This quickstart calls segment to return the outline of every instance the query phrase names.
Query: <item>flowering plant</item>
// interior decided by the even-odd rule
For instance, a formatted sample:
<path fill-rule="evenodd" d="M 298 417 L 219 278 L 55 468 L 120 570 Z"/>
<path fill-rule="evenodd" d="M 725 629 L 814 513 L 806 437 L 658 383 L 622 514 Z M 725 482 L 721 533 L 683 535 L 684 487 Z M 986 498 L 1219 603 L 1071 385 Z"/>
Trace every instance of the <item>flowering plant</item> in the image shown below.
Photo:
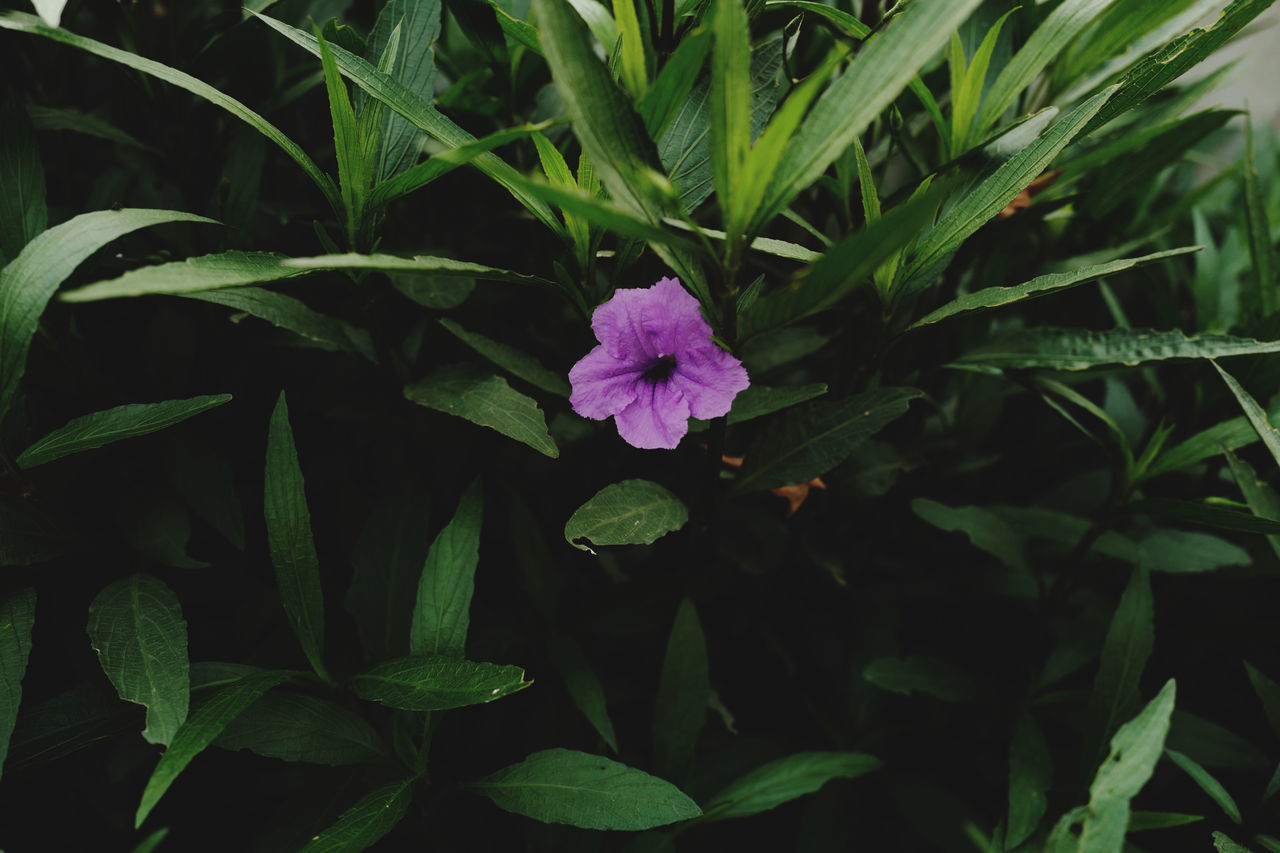
<path fill-rule="evenodd" d="M 673 278 L 663 278 L 648 288 L 621 289 L 593 312 L 592 328 L 600 344 L 574 365 L 569 375 L 573 390 L 570 401 L 577 414 L 599 421 L 613 416 L 621 437 L 635 447 L 646 449 L 674 449 L 687 432 L 689 417 L 707 419 L 727 415 L 737 394 L 751 384 L 740 361 L 714 343 L 711 327 L 700 313 L 698 302 Z"/>

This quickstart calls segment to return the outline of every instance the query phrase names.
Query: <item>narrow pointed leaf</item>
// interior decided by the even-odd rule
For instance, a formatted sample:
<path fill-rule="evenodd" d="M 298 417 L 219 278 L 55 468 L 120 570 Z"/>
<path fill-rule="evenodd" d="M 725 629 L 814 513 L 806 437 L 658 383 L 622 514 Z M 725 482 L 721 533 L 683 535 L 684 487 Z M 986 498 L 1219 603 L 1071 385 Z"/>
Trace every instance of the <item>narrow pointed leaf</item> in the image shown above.
<path fill-rule="evenodd" d="M 681 529 L 688 520 L 688 509 L 677 496 L 658 484 L 647 480 L 633 479 L 606 486 L 576 510 L 565 525 L 564 536 L 569 543 L 582 550 L 594 553 L 591 546 L 638 544 L 649 544 L 670 532 Z"/>
<path fill-rule="evenodd" d="M 666 778 L 678 780 L 684 776 L 693 760 L 696 745 L 705 723 L 710 693 L 709 667 L 706 641 L 696 609 L 692 601 L 686 597 L 679 604 L 668 640 L 659 682 L 653 722 L 653 741 L 652 758 L 655 771 Z"/>
<path fill-rule="evenodd" d="M 268 544 L 283 608 L 305 655 L 315 671 L 323 680 L 330 680 L 323 662 L 324 628 L 324 602 L 303 477 L 294 442 L 285 395 L 282 390 L 271 417 L 268 433 L 265 478 L 264 505 Z"/>
<path fill-rule="evenodd" d="M 88 634 L 103 670 L 123 700 L 146 706 L 146 727 L 141 734 L 150 743 L 170 744 L 187 718 L 189 699 L 189 669 L 186 626 L 177 597 L 162 581 L 148 575 L 138 574 L 109 585 L 98 594 L 89 608 Z"/>
<path fill-rule="evenodd" d="M 407 812 L 412 799 L 415 778 L 409 778 L 377 788 L 361 798 L 340 816 L 336 822 L 312 838 L 301 853 L 357 853 L 366 849 L 391 831 Z"/>
<path fill-rule="evenodd" d="M 1250 117 L 1246 116 L 1244 158 L 1241 166 L 1244 178 L 1244 202 L 1251 269 L 1258 300 L 1264 317 L 1273 313 L 1278 308 L 1275 256 L 1272 246 L 1271 229 L 1267 211 L 1265 190 L 1262 186 L 1257 167 L 1252 122 Z"/>
<path fill-rule="evenodd" d="M 0 125 L 6 129 L 0 137 L 0 186 L 7 188 L 0 196 L 0 266 L 5 258 L 15 258 L 30 241 L 47 229 L 47 213 L 45 179 L 33 126 L 26 109 L 14 101 L 0 103 Z"/>
<path fill-rule="evenodd" d="M 425 378 L 405 388 L 404 393 L 407 399 L 420 405 L 463 418 L 481 426 L 489 427 L 552 458 L 558 457 L 559 451 L 547 430 L 544 414 L 533 399 L 512 389 L 506 380 L 471 365 L 459 364 L 440 368 Z"/>
<path fill-rule="evenodd" d="M 18 466 L 27 469 L 73 454 L 100 447 L 125 439 L 159 431 L 231 400 L 231 394 L 220 394 L 145 404 L 132 404 L 120 406 L 76 418 L 30 445 L 17 459 Z"/>
<path fill-rule="evenodd" d="M 1181 331 L 1165 332 L 1125 328 L 1098 332 L 1050 328 L 1035 328 L 1025 330 L 972 350 L 953 362 L 953 366 L 1010 369 L 1037 368 L 1074 371 L 1103 366 L 1134 366 L 1150 362 L 1178 359 L 1201 359 L 1280 352 L 1280 341 L 1266 342 L 1224 335 L 1206 334 L 1188 337 Z"/>
<path fill-rule="evenodd" d="M 1227 459 L 1230 470 L 1256 520 L 1268 520 L 1280 524 L 1280 497 L 1268 482 L 1259 477 L 1253 466 L 1224 447 L 1223 452 Z M 1268 540 L 1274 552 L 1280 557 L 1280 530 L 1268 531 Z"/>
<path fill-rule="evenodd" d="M 444 318 L 438 322 L 474 350 L 513 375 L 545 391 L 565 397 L 570 395 L 571 389 L 567 378 L 562 374 L 551 371 L 530 355 L 509 345 L 466 330 L 454 321 Z"/>
<path fill-rule="evenodd" d="M 380 664 L 353 677 L 350 682 L 351 689 L 359 697 L 404 710 L 442 710 L 494 701 L 524 689 L 534 682 L 524 680 L 524 670 L 519 667 L 441 657 L 426 657 L 419 656 L 396 659 Z"/>
<path fill-rule="evenodd" d="M 465 642 L 469 624 L 469 612 L 474 589 L 474 575 L 478 561 L 483 505 L 481 481 L 477 478 L 462 496 L 454 516 L 433 541 L 421 573 L 414 610 L 411 619 L 409 648 L 412 655 L 430 655 L 462 658 L 465 653 Z"/>
<path fill-rule="evenodd" d="M 1254 429 L 1274 458 L 1280 465 L 1280 430 L 1272 425 L 1266 412 L 1235 378 L 1218 365 L 1215 360 L 1214 366 L 1241 406 Z"/>
<path fill-rule="evenodd" d="M 745 165 L 751 146 L 751 127 L 750 36 L 746 11 L 739 0 L 713 0 L 710 13 L 713 38 L 711 59 L 710 122 L 711 158 L 713 181 L 731 240 L 736 242 L 740 236 L 734 229 L 746 219 L 740 207 Z"/>
<path fill-rule="evenodd" d="M 772 809 L 784 803 L 818 790 L 830 780 L 840 778 L 855 778 L 880 768 L 884 763 L 874 756 L 855 752 L 806 752 L 792 755 L 769 763 L 739 778 L 712 797 L 707 806 L 704 822 L 745 817 Z"/>
<path fill-rule="evenodd" d="M 439 0 L 391 0 L 380 11 L 370 34 L 367 57 L 380 57 L 394 30 L 399 27 L 395 66 L 387 71 L 388 75 L 428 103 L 433 99 L 435 68 L 433 46 L 441 31 L 441 5 Z M 382 120 L 380 162 L 375 177 L 383 181 L 405 172 L 419 160 L 423 132 L 402 116 L 389 112 Z"/>
<path fill-rule="evenodd" d="M 85 302 L 111 298 L 132 297 L 153 294 L 181 294 L 284 279 L 306 274 L 302 269 L 284 266 L 285 256 L 271 253 L 232 251 L 189 258 L 185 260 L 146 266 L 127 272 L 114 279 L 100 281 L 60 294 L 60 300 L 66 302 Z"/>
<path fill-rule="evenodd" d="M 288 295 L 258 287 L 242 286 L 180 294 L 185 298 L 221 305 L 258 318 L 316 343 L 325 349 L 357 353 L 372 363 L 377 361 L 372 340 L 367 331 L 356 328 L 339 319 L 322 314 L 312 309 L 300 300 Z"/>
<path fill-rule="evenodd" d="M 702 813 L 696 803 L 669 782 L 603 757 L 559 748 L 533 753 L 522 762 L 502 769 L 467 786 L 470 790 L 488 797 L 504 810 L 549 823 L 560 823 L 582 828 L 639 831 L 696 817 Z"/>
<path fill-rule="evenodd" d="M 366 269 L 392 272 L 427 273 L 436 276 L 474 278 L 495 281 L 553 286 L 548 280 L 536 276 L 513 272 L 489 266 L 446 258 L 427 256 L 417 256 L 409 258 L 377 253 L 365 255 L 349 253 L 317 256 L 308 258 L 285 258 L 280 261 L 281 267 L 297 270 Z"/>
<path fill-rule="evenodd" d="M 1047 810 L 1047 794 L 1052 781 L 1052 756 L 1046 739 L 1030 714 L 1023 712 L 1015 725 L 1010 753 L 1010 763 L 1006 841 L 1006 849 L 1013 850 L 1033 834 Z"/>
<path fill-rule="evenodd" d="M 574 703 L 608 746 L 616 755 L 619 751 L 615 730 L 607 709 L 606 697 L 601 683 L 582 650 L 576 643 L 561 635 L 555 635 L 550 642 L 550 654 L 565 683 L 567 689 Z"/>
<path fill-rule="evenodd" d="M 1085 711 L 1085 760 L 1091 765 L 1102 757 L 1104 745 L 1121 721 L 1130 715 L 1137 703 L 1140 678 L 1154 647 L 1154 606 L 1148 570 L 1140 566 L 1135 568 L 1117 606 L 1102 648 L 1101 659 L 1090 699 Z"/>
<path fill-rule="evenodd" d="M 287 671 L 266 671 L 250 674 L 221 688 L 182 725 L 161 757 L 144 790 L 135 817 L 135 828 L 140 826 L 159 800 L 189 763 L 219 735 L 231 721 L 271 688 L 289 679 L 294 673 Z"/>
<path fill-rule="evenodd" d="M 22 682 L 26 669 L 31 646 L 31 635 L 34 624 L 36 596 L 33 588 L 25 588 L 13 593 L 0 597 L 0 772 L 3 770 L 22 697 Z"/>
<path fill-rule="evenodd" d="M 1242 823 L 1241 813 L 1234 800 L 1218 780 L 1196 761 L 1185 754 L 1166 747 L 1164 754 L 1188 774 L 1205 793 L 1219 805 L 1227 816 L 1236 824 Z"/>

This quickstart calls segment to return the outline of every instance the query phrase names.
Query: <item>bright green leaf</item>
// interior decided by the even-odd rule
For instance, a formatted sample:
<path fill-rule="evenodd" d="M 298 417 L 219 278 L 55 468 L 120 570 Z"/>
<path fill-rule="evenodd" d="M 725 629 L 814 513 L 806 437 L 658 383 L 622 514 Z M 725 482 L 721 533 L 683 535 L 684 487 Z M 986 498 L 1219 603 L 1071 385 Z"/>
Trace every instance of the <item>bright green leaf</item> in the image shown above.
<path fill-rule="evenodd" d="M 1243 821 L 1238 807 L 1234 800 L 1218 780 L 1193 759 L 1181 752 L 1166 747 L 1164 754 L 1188 774 L 1205 793 L 1219 805 L 1231 820 L 1238 825 Z"/>
<path fill-rule="evenodd" d="M 552 458 L 558 457 L 559 451 L 547 430 L 545 418 L 536 401 L 512 389 L 506 380 L 471 365 L 459 364 L 440 368 L 425 378 L 404 388 L 405 397 L 415 403 L 491 428 Z"/>
<path fill-rule="evenodd" d="M 440 657 L 408 657 L 385 662 L 354 676 L 350 682 L 351 689 L 359 697 L 404 710 L 442 710 L 494 701 L 530 686 L 534 682 L 524 680 L 524 670 L 518 667 Z"/>
<path fill-rule="evenodd" d="M 884 764 L 875 756 L 854 752 L 802 752 L 766 764 L 732 782 L 709 800 L 704 820 L 709 821 L 745 817 L 769 810 L 782 804 L 818 790 L 830 780 L 840 778 L 855 778 L 880 768 Z"/>
<path fill-rule="evenodd" d="M 465 654 L 465 644 L 469 623 L 469 612 L 474 589 L 474 576 L 478 561 L 483 505 L 481 480 L 476 479 L 462 496 L 454 516 L 433 541 L 422 569 L 411 619 L 409 646 L 411 654 L 417 656 L 438 656 L 462 658 Z"/>
<path fill-rule="evenodd" d="M 406 813 L 412 800 L 414 778 L 410 778 L 384 785 L 364 796 L 345 812 L 330 826 L 313 837 L 303 849 L 301 853 L 360 853 L 390 832 Z"/>
<path fill-rule="evenodd" d="M 682 528 L 688 519 L 688 509 L 680 499 L 662 486 L 647 480 L 632 479 L 606 486 L 576 510 L 565 525 L 564 535 L 567 542 L 582 550 L 595 553 L 591 546 L 638 544 L 649 544 L 668 533 Z"/>

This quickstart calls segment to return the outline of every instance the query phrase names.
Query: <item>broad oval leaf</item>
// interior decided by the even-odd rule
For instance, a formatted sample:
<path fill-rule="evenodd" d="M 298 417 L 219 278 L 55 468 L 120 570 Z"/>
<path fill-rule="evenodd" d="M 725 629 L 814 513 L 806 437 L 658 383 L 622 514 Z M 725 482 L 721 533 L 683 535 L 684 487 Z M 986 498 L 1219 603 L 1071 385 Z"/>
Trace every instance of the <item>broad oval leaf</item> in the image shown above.
<path fill-rule="evenodd" d="M 385 762 L 389 756 L 381 737 L 362 716 L 328 699 L 292 691 L 271 691 L 262 696 L 227 725 L 213 742 L 214 746 L 230 750 L 246 749 L 260 755 L 296 762 L 330 765 L 351 765 Z"/>
<path fill-rule="evenodd" d="M 187 653 L 187 631 L 177 596 L 159 579 L 143 574 L 137 574 L 108 586 L 99 593 L 90 606 L 87 630 L 103 670 L 121 698 L 146 707 L 146 726 L 141 735 L 150 743 L 171 744 L 178 730 L 187 718 L 189 701 L 189 663 Z"/>
<path fill-rule="evenodd" d="M 409 401 L 488 427 L 525 444 L 550 458 L 558 458 L 559 451 L 547 429 L 543 412 L 533 399 L 512 389 L 506 380 L 469 364 L 459 364 L 441 367 L 425 378 L 404 388 L 404 395 Z"/>
<path fill-rule="evenodd" d="M 76 453 L 100 447 L 128 438 L 149 434 L 179 423 L 195 415 L 232 400 L 230 393 L 145 404 L 127 404 L 76 418 L 30 445 L 16 460 L 20 468 L 28 469 Z"/>
<path fill-rule="evenodd" d="M 549 823 L 561 823 L 588 829 L 639 831 L 697 817 L 702 813 L 695 802 L 669 782 L 603 757 L 555 747 L 532 754 L 520 763 L 509 766 L 469 785 L 470 789 L 486 796 L 504 810 Z"/>
<path fill-rule="evenodd" d="M 879 389 L 837 401 L 822 400 L 801 409 L 795 409 L 778 419 L 751 445 L 735 488 L 739 492 L 755 491 L 804 482 L 827 472 L 845 460 L 856 448 L 889 423 L 907 412 L 910 401 L 922 395 L 918 389 L 897 387 Z"/>
<path fill-rule="evenodd" d="M 8 753 L 9 743 L 17 718 L 22 695 L 22 683 L 31 647 L 31 634 L 34 623 L 36 597 L 34 589 L 27 588 L 0 598 L 0 772 Z"/>
<path fill-rule="evenodd" d="M 92 212 L 79 215 L 42 233 L 25 246 L 21 253 L 0 270 L 0 416 L 7 412 L 19 380 L 24 372 L 27 354 L 41 314 L 57 288 L 84 260 L 112 240 L 143 227 L 178 221 L 218 224 L 213 220 L 184 212 L 147 209 L 123 209 Z"/>
<path fill-rule="evenodd" d="M 855 778 L 880 768 L 884 764 L 877 757 L 855 752 L 805 752 L 788 756 L 769 763 L 739 778 L 712 797 L 706 809 L 705 821 L 745 817 L 769 810 L 789 801 L 818 790 L 829 780 L 839 778 Z"/>
<path fill-rule="evenodd" d="M 454 516 L 433 541 L 421 572 L 410 627 L 409 647 L 412 656 L 435 655 L 460 658 L 464 656 L 471 601 L 474 593 L 474 576 L 477 565 L 483 507 L 481 480 L 476 479 L 462 496 Z"/>
<path fill-rule="evenodd" d="M 285 394 L 281 391 L 269 423 L 265 472 L 264 507 L 268 544 L 283 608 L 307 658 L 316 673 L 324 680 L 330 680 L 323 662 L 324 608 L 318 561 L 313 538 L 303 479 L 294 442 Z"/>
<path fill-rule="evenodd" d="M 380 787 L 364 796 L 340 816 L 336 822 L 312 838 L 301 853 L 359 853 L 390 832 L 406 813 L 412 799 L 414 778 L 409 778 Z"/>
<path fill-rule="evenodd" d="M 441 657 L 408 657 L 385 662 L 353 677 L 349 687 L 361 698 L 404 710 L 442 710 L 490 702 L 528 687 L 534 682 L 524 680 L 524 670 L 519 667 Z"/>
<path fill-rule="evenodd" d="M 951 366 L 987 370 L 1048 369 L 1076 371 L 1101 366 L 1134 366 L 1148 362 L 1178 359 L 1201 359 L 1280 352 L 1280 341 L 1261 342 L 1253 339 L 1214 334 L 1205 334 L 1189 337 L 1180 331 L 1159 332 L 1150 330 L 1116 329 L 1101 332 L 1043 327 L 1023 330 L 972 350 L 953 362 Z"/>
<path fill-rule="evenodd" d="M 688 509 L 682 501 L 667 489 L 652 481 L 633 479 L 606 486 L 576 510 L 565 525 L 564 536 L 568 542 L 581 550 L 595 553 L 591 546 L 635 544 L 649 544 L 668 533 L 682 528 L 688 519 Z"/>
<path fill-rule="evenodd" d="M 161 757 L 144 790 L 135 817 L 135 828 L 139 827 L 182 770 L 222 732 L 228 724 L 266 692 L 296 674 L 289 671 L 264 671 L 251 674 L 223 687 L 188 719 L 177 732 Z"/>

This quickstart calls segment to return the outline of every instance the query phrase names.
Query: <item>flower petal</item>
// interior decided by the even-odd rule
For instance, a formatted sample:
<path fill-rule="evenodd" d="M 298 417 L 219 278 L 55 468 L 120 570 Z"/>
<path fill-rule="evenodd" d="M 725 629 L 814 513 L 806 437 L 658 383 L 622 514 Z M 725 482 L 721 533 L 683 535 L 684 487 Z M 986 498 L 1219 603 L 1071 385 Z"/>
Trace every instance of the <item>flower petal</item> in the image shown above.
<path fill-rule="evenodd" d="M 682 393 L 670 383 L 664 382 L 657 383 L 643 382 L 638 385 L 638 395 L 632 403 L 616 415 L 615 420 L 619 433 L 623 439 L 633 446 L 642 449 L 674 449 L 688 431 L 689 406 Z"/>
<path fill-rule="evenodd" d="M 693 417 L 703 419 L 718 417 L 728 413 L 737 394 L 748 387 L 750 383 L 747 372 L 738 359 L 713 344 L 706 345 L 680 353 L 677 357 L 676 367 L 668 381 L 681 391 L 688 404 Z"/>
<path fill-rule="evenodd" d="M 624 409 L 636 399 L 638 386 L 643 374 L 643 366 L 615 358 L 602 346 L 597 346 L 573 366 L 569 373 L 572 390 L 570 401 L 575 412 L 584 417 L 601 420 L 616 414 Z"/>
<path fill-rule="evenodd" d="M 596 308 L 592 318 L 592 328 L 597 338 L 611 355 L 622 360 L 650 363 L 660 357 L 679 353 L 682 349 L 711 341 L 711 329 L 700 313 L 698 302 L 674 278 L 663 278 L 650 288 L 617 289 L 612 298 Z"/>

